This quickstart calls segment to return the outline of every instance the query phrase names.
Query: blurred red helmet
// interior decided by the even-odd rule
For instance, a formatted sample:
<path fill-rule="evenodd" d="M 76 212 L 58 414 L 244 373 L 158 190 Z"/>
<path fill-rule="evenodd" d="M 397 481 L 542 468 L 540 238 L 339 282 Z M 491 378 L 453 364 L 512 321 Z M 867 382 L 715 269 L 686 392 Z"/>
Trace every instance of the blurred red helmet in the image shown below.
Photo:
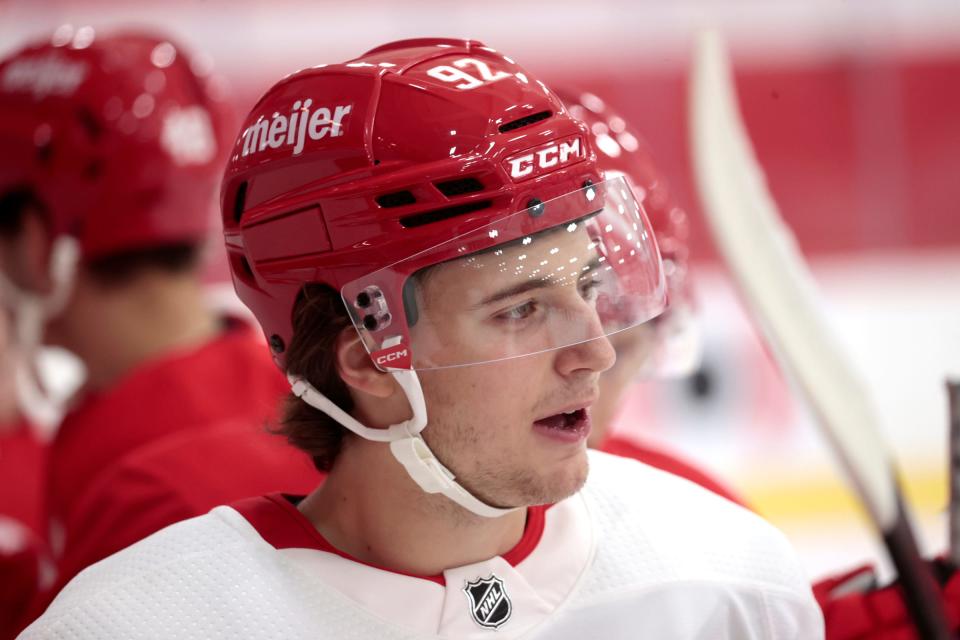
<path fill-rule="evenodd" d="M 596 95 L 561 87 L 554 89 L 572 116 L 586 123 L 597 155 L 597 162 L 606 179 L 619 175 L 625 176 L 641 202 L 652 226 L 662 258 L 670 307 L 658 318 L 660 342 L 657 350 L 643 369 L 642 374 L 669 377 L 687 375 L 699 365 L 701 354 L 700 332 L 693 317 L 695 301 L 689 273 L 689 222 L 686 212 L 677 206 L 669 192 L 667 182 L 655 163 L 652 152 L 638 132 Z"/>
<path fill-rule="evenodd" d="M 563 88 L 552 87 L 574 118 L 584 122 L 589 128 L 599 167 L 606 176 L 625 175 L 636 192 L 636 196 L 641 202 L 653 228 L 663 260 L 669 295 L 674 299 L 692 300 L 692 293 L 687 275 L 689 250 L 688 246 L 689 224 L 686 212 L 677 206 L 670 194 L 666 180 L 656 165 L 651 152 L 641 135 L 600 98 L 590 93 Z"/>
<path fill-rule="evenodd" d="M 292 332 L 292 310 L 303 283 L 324 283 L 342 293 L 350 313 L 371 305 L 370 291 L 349 289 L 354 280 L 414 256 L 410 271 L 457 257 L 456 252 L 426 251 L 445 241 L 479 229 L 507 215 L 527 210 L 544 230 L 573 215 L 569 209 L 542 204 L 563 195 L 593 200 L 591 186 L 602 180 L 586 127 L 567 113 L 555 95 L 511 59 L 478 42 L 452 39 L 417 39 L 383 45 L 348 63 L 308 68 L 285 78 L 266 93 L 247 117 L 226 170 L 221 197 L 227 248 L 237 293 L 258 317 L 281 367 Z M 406 296 L 400 276 L 384 283 L 384 293 Z M 361 316 L 359 320 L 372 333 L 377 330 L 377 316 Z M 479 251 L 486 247 L 471 243 L 458 251 Z"/>
<path fill-rule="evenodd" d="M 207 74 L 197 68 L 180 48 L 163 36 L 136 33 L 96 36 L 91 28 L 60 27 L 51 39 L 33 43 L 0 61 L 0 193 L 22 188 L 34 191 L 49 213 L 53 236 L 68 234 L 77 237 L 83 257 L 90 258 L 125 250 L 204 239 L 211 226 L 217 176 L 226 155 L 231 124 L 226 105 L 214 97 Z"/>

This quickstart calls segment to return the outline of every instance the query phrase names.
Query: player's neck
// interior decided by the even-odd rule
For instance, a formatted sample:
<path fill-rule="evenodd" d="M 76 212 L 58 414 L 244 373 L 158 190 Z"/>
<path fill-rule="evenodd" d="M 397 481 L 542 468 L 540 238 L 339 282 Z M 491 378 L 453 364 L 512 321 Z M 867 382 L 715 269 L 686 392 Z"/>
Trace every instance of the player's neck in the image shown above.
<path fill-rule="evenodd" d="M 389 445 L 349 439 L 325 483 L 301 503 L 300 509 L 328 541 L 340 550 L 362 561 L 391 570 L 423 576 L 440 574 L 446 569 L 482 561 L 505 553 L 518 543 L 523 534 L 526 518 L 525 510 L 520 510 L 499 518 L 485 518 L 471 514 L 441 495 L 424 493 L 390 454 Z"/>
<path fill-rule="evenodd" d="M 104 289 L 86 281 L 80 281 L 66 312 L 48 328 L 52 341 L 75 353 L 87 367 L 87 389 L 103 389 L 111 386 L 136 367 L 171 352 L 195 348 L 212 338 L 220 330 L 216 316 L 203 301 L 201 284 L 191 274 L 144 273 L 134 281 L 113 289 Z"/>

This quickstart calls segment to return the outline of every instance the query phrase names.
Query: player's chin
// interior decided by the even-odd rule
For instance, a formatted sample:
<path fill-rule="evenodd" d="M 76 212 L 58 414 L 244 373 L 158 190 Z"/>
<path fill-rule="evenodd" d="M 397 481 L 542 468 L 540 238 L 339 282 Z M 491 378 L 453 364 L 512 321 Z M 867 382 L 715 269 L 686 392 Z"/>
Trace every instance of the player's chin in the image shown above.
<path fill-rule="evenodd" d="M 578 492 L 585 484 L 589 471 L 589 463 L 585 448 L 564 460 L 543 477 L 541 504 L 550 504 L 558 502 Z"/>
<path fill-rule="evenodd" d="M 524 507 L 547 504 L 554 504 L 563 500 L 574 494 L 582 488 L 588 475 L 588 460 L 585 451 L 580 455 L 567 457 L 562 461 L 552 460 L 548 462 L 532 461 L 520 472 L 515 474 L 501 473 L 497 478 L 498 482 L 492 483 L 483 487 L 470 485 L 462 480 L 465 487 L 484 502 L 493 506 L 504 507 Z"/>

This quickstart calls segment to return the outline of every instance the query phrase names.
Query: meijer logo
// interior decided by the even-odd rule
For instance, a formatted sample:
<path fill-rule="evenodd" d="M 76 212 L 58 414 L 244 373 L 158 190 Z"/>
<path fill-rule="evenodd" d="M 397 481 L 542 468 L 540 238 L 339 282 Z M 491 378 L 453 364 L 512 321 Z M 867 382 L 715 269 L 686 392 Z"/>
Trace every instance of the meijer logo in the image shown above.
<path fill-rule="evenodd" d="M 275 149 L 285 145 L 293 145 L 292 155 L 297 156 L 303 151 L 306 140 L 320 140 L 328 135 L 332 138 L 341 136 L 343 132 L 344 120 L 351 111 L 353 105 L 341 105 L 330 107 L 318 107 L 311 114 L 312 99 L 298 100 L 292 105 L 292 112 L 289 117 L 275 112 L 269 120 L 262 115 L 243 132 L 243 142 L 242 157 L 262 151 L 268 147 Z"/>
<path fill-rule="evenodd" d="M 586 154 L 580 136 L 563 141 L 550 143 L 540 148 L 516 155 L 506 160 L 511 178 L 518 181 L 538 176 L 560 167 L 572 164 L 585 158 Z"/>

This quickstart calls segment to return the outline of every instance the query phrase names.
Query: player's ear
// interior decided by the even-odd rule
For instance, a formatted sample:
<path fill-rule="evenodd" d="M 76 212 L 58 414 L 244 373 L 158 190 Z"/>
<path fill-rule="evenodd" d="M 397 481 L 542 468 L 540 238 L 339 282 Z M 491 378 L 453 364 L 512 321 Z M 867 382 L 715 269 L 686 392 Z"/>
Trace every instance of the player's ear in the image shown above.
<path fill-rule="evenodd" d="M 393 376 L 383 372 L 376 368 L 356 331 L 352 326 L 347 326 L 340 334 L 335 344 L 337 369 L 340 376 L 351 389 L 365 393 L 378 398 L 387 398 L 399 390 L 399 386 Z"/>

